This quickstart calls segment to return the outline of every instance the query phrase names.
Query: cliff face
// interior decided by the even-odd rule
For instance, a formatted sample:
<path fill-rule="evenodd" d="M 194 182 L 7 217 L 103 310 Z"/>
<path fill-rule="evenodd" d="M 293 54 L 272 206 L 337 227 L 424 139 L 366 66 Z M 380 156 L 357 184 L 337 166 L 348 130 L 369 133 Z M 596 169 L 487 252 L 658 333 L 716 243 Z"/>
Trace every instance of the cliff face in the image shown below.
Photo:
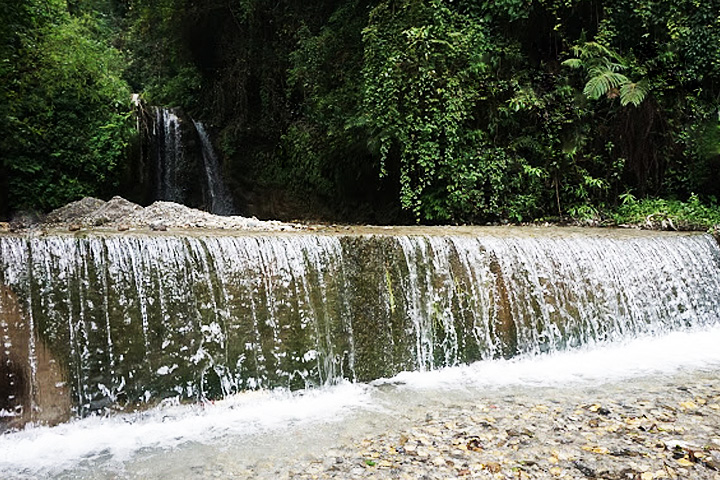
<path fill-rule="evenodd" d="M 137 88 L 148 90 L 148 103 L 182 108 L 183 115 L 204 122 L 217 153 L 226 182 L 239 214 L 285 220 L 301 219 L 372 223 L 404 222 L 398 203 L 398 175 L 390 163 L 387 177 L 381 178 L 379 164 L 360 122 L 352 120 L 360 115 L 363 52 L 361 32 L 367 21 L 371 2 L 353 1 L 340 4 L 324 1 L 306 3 L 280 2 L 275 5 L 211 1 L 195 6 L 177 6 L 174 17 L 157 19 L 163 27 L 147 30 L 144 37 L 134 39 L 136 62 L 140 67 L 134 74 Z M 133 201 L 144 203 L 142 198 L 122 193 Z M 153 50 L 146 49 L 148 43 L 158 46 Z M 315 35 L 322 35 L 324 39 L 314 40 Z"/>
<path fill-rule="evenodd" d="M 711 173 L 717 166 L 717 50 L 719 30 L 707 21 L 714 13 L 697 14 L 689 2 L 669 10 L 648 7 L 624 11 L 591 2 L 531 2 L 511 8 L 493 2 L 474 5 L 440 2 L 355 0 L 298 2 L 206 1 L 163 0 L 164 13 L 140 2 L 138 12 L 132 13 L 133 87 L 146 91 L 148 100 L 157 105 L 178 106 L 207 126 L 240 213 L 263 217 L 323 219 L 372 223 L 480 223 L 571 216 L 604 218 L 630 195 L 685 199 L 695 192 L 708 204 L 720 193 Z M 666 29 L 681 18 L 688 23 L 687 32 L 702 32 L 693 51 L 707 61 L 660 54 L 655 44 L 683 53 L 697 39 L 682 39 Z M 651 20 L 643 17 L 645 10 L 658 14 Z"/>

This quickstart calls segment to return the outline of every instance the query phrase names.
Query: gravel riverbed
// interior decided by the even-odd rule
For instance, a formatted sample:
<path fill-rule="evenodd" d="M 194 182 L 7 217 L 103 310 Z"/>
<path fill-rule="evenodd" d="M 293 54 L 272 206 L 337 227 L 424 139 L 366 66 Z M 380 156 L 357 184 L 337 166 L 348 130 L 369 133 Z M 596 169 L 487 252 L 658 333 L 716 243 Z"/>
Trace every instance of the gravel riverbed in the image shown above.
<path fill-rule="evenodd" d="M 357 479 L 361 478 L 418 479 L 474 478 L 489 479 L 618 479 L 640 480 L 663 479 L 720 479 L 720 372 L 705 371 L 670 377 L 655 377 L 590 387 L 535 388 L 502 390 L 479 396 L 474 404 L 468 399 L 416 406 L 401 414 L 403 426 L 393 431 L 362 436 L 291 462 L 276 459 L 258 462 L 243 469 L 221 470 L 210 464 L 203 473 L 219 478 Z"/>

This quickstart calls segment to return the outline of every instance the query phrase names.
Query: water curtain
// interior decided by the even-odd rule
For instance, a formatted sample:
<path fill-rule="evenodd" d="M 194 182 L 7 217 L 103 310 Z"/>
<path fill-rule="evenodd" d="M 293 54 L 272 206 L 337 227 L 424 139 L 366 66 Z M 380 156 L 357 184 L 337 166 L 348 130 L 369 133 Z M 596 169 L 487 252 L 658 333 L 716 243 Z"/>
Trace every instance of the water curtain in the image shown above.
<path fill-rule="evenodd" d="M 93 412 L 151 404 L 169 397 L 192 400 L 214 399 L 248 389 L 281 387 L 304 388 L 345 380 L 366 381 L 408 370 L 428 370 L 486 359 L 536 354 L 717 323 L 720 314 L 720 251 L 712 236 L 694 234 L 545 234 L 540 230 L 511 230 L 499 235 L 480 229 L 430 231 L 420 233 L 308 234 L 112 234 L 0 236 L 0 329 L 5 347 L 0 368 L 0 409 L 7 418 L 49 421 L 63 413 L 82 416 Z"/>

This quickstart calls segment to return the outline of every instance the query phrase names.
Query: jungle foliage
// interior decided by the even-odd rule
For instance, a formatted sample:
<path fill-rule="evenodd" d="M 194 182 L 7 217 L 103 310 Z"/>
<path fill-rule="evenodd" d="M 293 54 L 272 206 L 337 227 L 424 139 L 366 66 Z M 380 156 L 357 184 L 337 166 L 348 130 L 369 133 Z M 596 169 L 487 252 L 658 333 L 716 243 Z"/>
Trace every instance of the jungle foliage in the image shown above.
<path fill-rule="evenodd" d="M 338 217 L 365 221 L 478 222 L 572 217 L 601 220 L 629 214 L 629 197 L 636 207 L 658 201 L 712 209 L 720 188 L 720 0 L 510 0 L 463 2 L 448 0 L 275 0 L 99 0 L 80 2 L 24 0 L 0 8 L 3 32 L 0 73 L 5 100 L 0 117 L 2 159 L 13 206 L 38 204 L 42 208 L 111 184 L 128 140 L 129 87 L 151 103 L 180 107 L 211 126 L 237 197 L 252 189 L 278 189 L 319 198 Z"/>
<path fill-rule="evenodd" d="M 53 208 L 84 195 L 97 195 L 111 191 L 117 181 L 117 174 L 126 157 L 126 146 L 132 134 L 130 92 L 123 77 L 125 65 L 121 53 L 110 43 L 113 37 L 110 13 L 89 7 L 93 2 L 84 3 L 83 9 L 60 0 L 25 0 L 4 3 L 0 8 L 0 117 L 0 153 L 4 200 L 13 208 Z"/>

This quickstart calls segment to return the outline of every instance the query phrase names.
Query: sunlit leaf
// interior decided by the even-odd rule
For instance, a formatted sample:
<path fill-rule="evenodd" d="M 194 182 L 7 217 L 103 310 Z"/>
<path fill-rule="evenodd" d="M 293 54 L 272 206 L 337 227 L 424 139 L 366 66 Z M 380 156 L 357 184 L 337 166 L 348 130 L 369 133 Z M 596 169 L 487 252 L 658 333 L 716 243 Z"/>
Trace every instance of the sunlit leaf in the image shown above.
<path fill-rule="evenodd" d="M 633 83 L 629 82 L 621 86 L 620 93 L 621 105 L 625 106 L 629 104 L 636 106 L 640 105 L 646 96 L 647 94 L 647 88 L 643 82 Z"/>

